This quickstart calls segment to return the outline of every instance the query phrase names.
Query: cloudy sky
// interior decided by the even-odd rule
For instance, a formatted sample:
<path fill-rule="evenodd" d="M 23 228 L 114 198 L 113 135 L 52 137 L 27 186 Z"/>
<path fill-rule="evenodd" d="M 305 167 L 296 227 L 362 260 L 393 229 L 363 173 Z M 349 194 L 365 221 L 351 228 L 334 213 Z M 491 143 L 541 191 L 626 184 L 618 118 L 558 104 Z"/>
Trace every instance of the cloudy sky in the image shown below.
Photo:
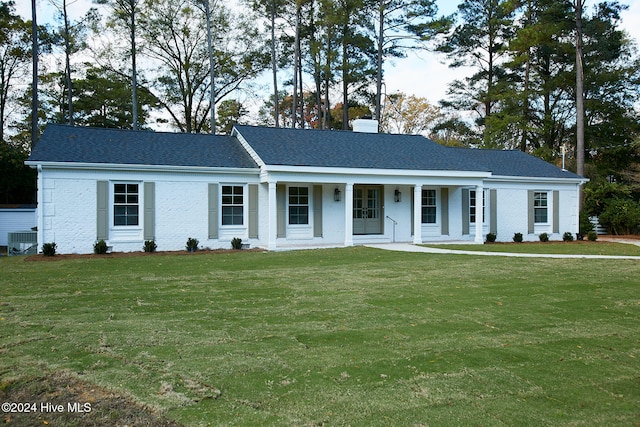
<path fill-rule="evenodd" d="M 385 78 L 386 92 L 390 94 L 400 92 L 427 98 L 430 102 L 435 103 L 445 97 L 447 85 L 453 80 L 467 75 L 463 69 L 451 69 L 442 62 L 446 59 L 442 56 L 427 52 L 411 54 L 406 58 L 390 61 L 385 68 Z M 622 13 L 622 26 L 638 43 L 640 39 L 640 0 L 621 0 L 620 3 L 630 7 Z M 52 4 L 50 0 L 36 0 L 38 20 L 40 23 L 52 21 L 57 10 Z M 76 19 L 83 15 L 92 5 L 92 0 L 68 0 L 68 9 L 72 19 Z M 31 19 L 31 2 L 27 0 L 17 0 L 16 5 L 17 12 L 27 19 Z M 458 1 L 446 0 L 438 0 L 439 12 L 445 14 L 452 14 L 456 9 Z M 585 6 L 589 7 L 598 2 L 595 0 L 585 0 Z M 57 4 L 61 0 L 54 0 Z"/>

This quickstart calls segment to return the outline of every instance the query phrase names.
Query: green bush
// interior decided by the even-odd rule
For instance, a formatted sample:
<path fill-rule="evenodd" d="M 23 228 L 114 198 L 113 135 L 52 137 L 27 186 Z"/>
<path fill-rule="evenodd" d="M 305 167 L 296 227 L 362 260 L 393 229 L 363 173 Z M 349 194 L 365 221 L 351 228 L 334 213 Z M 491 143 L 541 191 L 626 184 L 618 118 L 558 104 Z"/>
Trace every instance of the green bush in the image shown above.
<path fill-rule="evenodd" d="M 238 250 L 242 249 L 242 239 L 236 237 L 231 240 L 231 245 L 233 249 Z"/>
<path fill-rule="evenodd" d="M 44 256 L 55 256 L 57 247 L 56 243 L 52 242 L 53 243 L 47 243 L 43 244 L 42 248 L 42 252 Z"/>
<path fill-rule="evenodd" d="M 105 240 L 101 240 L 95 243 L 93 248 L 95 254 L 106 254 L 108 250 L 108 246 Z"/>
<path fill-rule="evenodd" d="M 144 244 L 143 248 L 144 252 L 151 253 L 155 252 L 157 248 L 157 245 L 154 240 L 148 240 L 144 242 Z"/>
<path fill-rule="evenodd" d="M 563 241 L 568 242 L 570 242 L 574 240 L 573 234 L 570 232 L 565 232 L 563 235 Z"/>
<path fill-rule="evenodd" d="M 611 203 L 618 199 L 631 200 L 631 188 L 627 185 L 615 182 L 610 182 L 601 180 L 588 182 L 584 189 L 584 200 L 583 211 L 589 216 L 599 216 L 609 207 Z M 586 235 L 589 231 L 587 230 L 582 234 Z"/>
<path fill-rule="evenodd" d="M 199 242 L 198 239 L 193 238 L 189 237 L 186 244 L 186 249 L 190 252 L 194 252 L 198 250 L 198 246 Z"/>
<path fill-rule="evenodd" d="M 597 239 L 597 233 L 594 231 L 590 231 L 588 234 L 588 240 L 591 241 L 596 241 Z"/>
<path fill-rule="evenodd" d="M 549 235 L 546 233 L 541 233 L 539 236 L 539 240 L 542 242 L 548 242 L 549 240 Z"/>
<path fill-rule="evenodd" d="M 497 239 L 496 233 L 488 233 L 486 236 L 486 243 L 492 243 L 496 241 L 496 237 Z"/>
<path fill-rule="evenodd" d="M 618 235 L 621 234 L 634 234 L 640 232 L 640 203 L 634 201 L 630 199 L 617 198 L 608 203 L 607 207 L 599 216 L 599 221 L 602 226 L 606 228 L 609 233 Z"/>
<path fill-rule="evenodd" d="M 579 234 L 582 236 L 586 236 L 589 232 L 593 230 L 593 225 L 589 218 L 589 214 L 585 211 L 587 210 L 583 210 L 580 212 L 579 221 Z"/>
<path fill-rule="evenodd" d="M 523 237 L 522 233 L 514 233 L 513 240 L 514 242 L 518 243 L 522 243 L 523 241 Z"/>

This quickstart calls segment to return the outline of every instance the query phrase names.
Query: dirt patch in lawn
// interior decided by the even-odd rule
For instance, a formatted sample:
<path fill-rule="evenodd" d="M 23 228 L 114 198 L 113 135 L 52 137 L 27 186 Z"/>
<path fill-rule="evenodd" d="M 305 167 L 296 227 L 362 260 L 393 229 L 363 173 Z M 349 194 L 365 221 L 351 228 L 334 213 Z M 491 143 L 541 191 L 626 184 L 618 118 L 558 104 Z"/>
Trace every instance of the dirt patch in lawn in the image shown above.
<path fill-rule="evenodd" d="M 81 381 L 66 374 L 50 374 L 52 375 L 0 383 L 0 400 L 2 407 L 0 422 L 10 426 L 36 426 L 40 425 L 72 427 L 96 426 L 94 427 L 134 426 L 182 427 L 182 425 L 170 420 L 124 397 L 109 391 Z"/>

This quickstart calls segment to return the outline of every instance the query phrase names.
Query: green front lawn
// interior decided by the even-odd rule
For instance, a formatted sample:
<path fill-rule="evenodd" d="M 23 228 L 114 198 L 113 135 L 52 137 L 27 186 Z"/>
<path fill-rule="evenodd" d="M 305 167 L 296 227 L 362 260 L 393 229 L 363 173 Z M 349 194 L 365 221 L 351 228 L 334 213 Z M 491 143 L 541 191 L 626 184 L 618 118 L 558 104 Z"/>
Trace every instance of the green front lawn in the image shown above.
<path fill-rule="evenodd" d="M 475 244 L 439 244 L 431 245 L 427 244 L 423 245 L 435 248 L 468 251 L 500 252 L 517 253 L 550 254 L 572 254 L 595 255 L 639 256 L 640 256 L 640 246 L 629 244 L 610 242 L 606 242 L 574 241 L 575 242 L 543 242 L 505 243 Z"/>
<path fill-rule="evenodd" d="M 640 420 L 640 261 L 489 258 L 472 256 L 398 253 L 359 247 L 278 253 L 239 252 L 216 254 L 170 255 L 26 262 L 21 258 L 0 258 L 0 393 L 41 373 L 61 373 L 117 393 L 188 426 L 209 425 L 309 426 L 314 425 L 389 426 L 499 426 L 504 425 L 549 426 L 636 425 Z"/>

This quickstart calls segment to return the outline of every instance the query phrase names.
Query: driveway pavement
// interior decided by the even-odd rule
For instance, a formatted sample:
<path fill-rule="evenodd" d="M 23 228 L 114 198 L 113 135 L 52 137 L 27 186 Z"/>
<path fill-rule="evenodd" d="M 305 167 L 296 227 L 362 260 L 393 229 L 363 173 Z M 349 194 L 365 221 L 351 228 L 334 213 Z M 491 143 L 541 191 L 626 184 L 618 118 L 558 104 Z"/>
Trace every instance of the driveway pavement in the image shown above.
<path fill-rule="evenodd" d="M 603 255 L 560 254 L 541 254 L 521 253 L 499 252 L 470 251 L 464 250 L 455 250 L 421 246 L 408 243 L 389 243 L 387 244 L 375 244 L 365 245 L 368 247 L 386 250 L 397 251 L 420 253 L 449 254 L 484 256 L 518 257 L 525 258 L 545 258 L 568 259 L 613 259 L 640 260 L 640 256 L 625 256 Z M 623 243 L 634 244 L 640 246 L 640 241 L 629 240 L 631 241 L 611 240 L 607 239 L 602 241 L 613 241 Z"/>

